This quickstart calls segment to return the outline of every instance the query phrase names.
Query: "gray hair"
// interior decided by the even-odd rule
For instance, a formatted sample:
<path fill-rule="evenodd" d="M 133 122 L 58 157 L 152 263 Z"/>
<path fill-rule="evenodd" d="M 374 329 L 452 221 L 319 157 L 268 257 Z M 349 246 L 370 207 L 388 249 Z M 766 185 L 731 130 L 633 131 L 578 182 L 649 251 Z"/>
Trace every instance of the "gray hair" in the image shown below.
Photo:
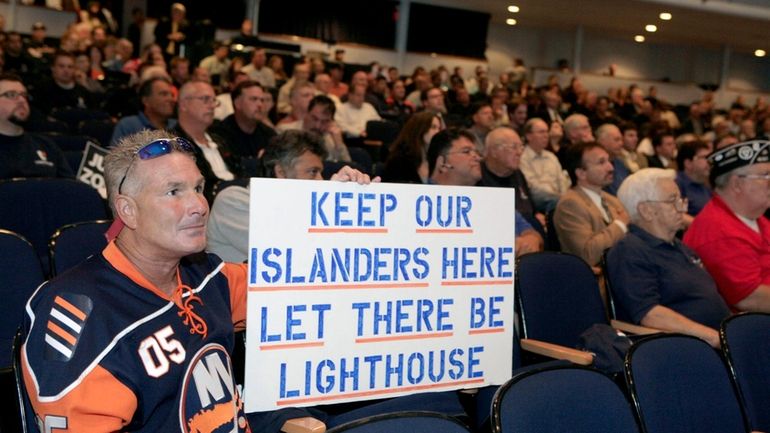
<path fill-rule="evenodd" d="M 672 170 L 657 168 L 644 168 L 632 174 L 625 179 L 618 190 L 617 196 L 622 203 L 629 214 L 632 223 L 638 223 L 640 216 L 638 210 L 638 204 L 647 201 L 652 201 L 659 200 L 659 187 L 658 182 L 661 180 L 674 180 L 677 174 Z"/>
<path fill-rule="evenodd" d="M 113 215 L 117 215 L 114 206 L 114 201 L 118 195 L 118 191 L 122 178 L 126 177 L 123 186 L 123 192 L 129 192 L 134 194 L 141 190 L 142 182 L 135 176 L 130 176 L 128 170 L 132 168 L 132 163 L 136 164 L 137 153 L 142 147 L 155 140 L 175 137 L 170 132 L 163 130 L 143 130 L 141 131 L 121 138 L 115 146 L 111 148 L 104 161 L 104 174 L 108 196 L 108 202 L 113 213 Z M 175 144 L 172 151 L 182 151 Z M 194 159 L 193 154 L 189 156 Z"/>
<path fill-rule="evenodd" d="M 583 121 L 588 124 L 588 117 L 582 114 L 576 113 L 567 117 L 564 122 L 563 127 L 565 134 L 569 134 L 570 131 L 577 127 L 579 123 L 583 123 Z"/>

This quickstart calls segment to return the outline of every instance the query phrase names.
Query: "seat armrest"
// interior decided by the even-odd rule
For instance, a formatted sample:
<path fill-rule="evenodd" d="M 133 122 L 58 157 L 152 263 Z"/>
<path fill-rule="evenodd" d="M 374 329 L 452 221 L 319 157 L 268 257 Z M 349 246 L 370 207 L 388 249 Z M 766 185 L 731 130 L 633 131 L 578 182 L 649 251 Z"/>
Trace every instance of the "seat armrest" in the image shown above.
<path fill-rule="evenodd" d="M 614 328 L 621 331 L 632 334 L 641 335 L 646 335 L 659 333 L 663 332 L 661 330 L 633 324 L 626 322 L 613 319 L 610 321 L 610 325 Z"/>
<path fill-rule="evenodd" d="M 594 355 L 588 352 L 583 351 L 554 344 L 532 339 L 520 339 L 520 345 L 523 350 L 556 359 L 566 360 L 579 365 L 593 365 Z"/>
<path fill-rule="evenodd" d="M 300 418 L 288 419 L 282 426 L 281 431 L 287 433 L 322 433 L 326 432 L 326 425 L 321 421 L 312 417 L 304 417 Z"/>
<path fill-rule="evenodd" d="M 373 146 L 378 147 L 383 145 L 384 144 L 382 140 L 365 139 L 364 141 L 363 139 L 363 144 L 369 146 Z"/>

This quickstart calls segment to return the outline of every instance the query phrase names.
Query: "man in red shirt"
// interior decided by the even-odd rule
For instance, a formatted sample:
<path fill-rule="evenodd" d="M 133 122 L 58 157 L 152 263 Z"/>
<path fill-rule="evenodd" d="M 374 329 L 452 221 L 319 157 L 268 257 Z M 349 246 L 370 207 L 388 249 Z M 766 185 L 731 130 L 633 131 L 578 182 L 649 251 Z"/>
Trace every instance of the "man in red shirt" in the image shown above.
<path fill-rule="evenodd" d="M 738 310 L 770 312 L 770 221 L 763 215 L 770 206 L 770 141 L 756 140 L 738 143 L 716 151 L 708 157 L 712 165 L 710 177 L 715 193 L 712 199 L 698 215 L 684 237 L 684 242 L 701 257 L 706 268 L 716 281 L 721 294 L 729 305 Z"/>

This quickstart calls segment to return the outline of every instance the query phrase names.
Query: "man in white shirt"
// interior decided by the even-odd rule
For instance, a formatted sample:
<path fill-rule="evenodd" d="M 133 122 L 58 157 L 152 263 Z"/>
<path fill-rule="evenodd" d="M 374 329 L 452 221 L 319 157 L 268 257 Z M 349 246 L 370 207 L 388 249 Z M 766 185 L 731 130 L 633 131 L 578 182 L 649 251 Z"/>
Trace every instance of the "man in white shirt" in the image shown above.
<path fill-rule="evenodd" d="M 366 125 L 368 121 L 382 119 L 372 105 L 364 101 L 366 90 L 366 85 L 357 84 L 353 86 L 348 94 L 348 101 L 342 104 L 335 116 L 335 120 L 345 135 L 352 137 L 366 137 Z"/>
<path fill-rule="evenodd" d="M 266 66 L 266 54 L 264 48 L 255 48 L 255 49 L 252 55 L 251 63 L 240 69 L 245 73 L 248 74 L 251 79 L 260 83 L 263 87 L 270 88 L 274 88 L 276 85 L 274 72 L 270 68 Z"/>
<path fill-rule="evenodd" d="M 524 173 L 529 185 L 533 200 L 537 209 L 547 212 L 554 208 L 560 196 L 570 188 L 570 182 L 559 161 L 555 154 L 545 149 L 549 142 L 549 128 L 545 121 L 539 118 L 532 118 L 525 123 L 524 130 L 527 145 L 521 158 L 520 170 Z"/>

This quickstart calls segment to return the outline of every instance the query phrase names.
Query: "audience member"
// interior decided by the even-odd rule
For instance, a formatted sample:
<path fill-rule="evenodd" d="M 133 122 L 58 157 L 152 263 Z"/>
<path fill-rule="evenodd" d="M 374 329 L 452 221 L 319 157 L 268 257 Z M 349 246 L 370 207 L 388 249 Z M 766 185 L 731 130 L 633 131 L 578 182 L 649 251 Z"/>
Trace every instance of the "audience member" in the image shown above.
<path fill-rule="evenodd" d="M 556 207 L 554 215 L 554 222 L 562 250 L 576 255 L 582 258 L 591 266 L 597 266 L 604 251 L 612 246 L 626 234 L 629 215 L 618 199 L 602 189 L 611 184 L 613 179 L 613 167 L 608 154 L 599 143 L 587 142 L 572 145 L 566 152 L 567 170 L 572 182 L 572 188 L 563 194 Z"/>
<path fill-rule="evenodd" d="M 480 154 L 484 155 L 484 146 L 487 135 L 492 129 L 494 126 L 494 117 L 493 110 L 490 104 L 486 103 L 475 103 L 471 118 L 472 124 L 468 129 L 476 138 L 477 149 Z"/>
<path fill-rule="evenodd" d="M 531 197 L 537 211 L 548 212 L 554 209 L 560 196 L 569 189 L 570 183 L 568 176 L 564 171 L 556 155 L 547 149 L 549 141 L 549 127 L 541 118 L 533 118 L 526 122 L 524 129 L 527 144 L 521 157 L 521 170 L 526 178 L 531 190 Z M 556 121 L 553 125 L 560 125 Z"/>
<path fill-rule="evenodd" d="M 617 195 L 618 190 L 623 181 L 631 172 L 626 166 L 622 158 L 623 142 L 623 137 L 618 127 L 613 124 L 602 124 L 596 131 L 596 140 L 608 153 L 613 166 L 613 182 L 604 189 L 612 195 Z"/>
<path fill-rule="evenodd" d="M 281 131 L 294 130 L 302 130 L 316 133 L 322 136 L 327 154 L 327 161 L 336 162 L 351 162 L 350 154 L 343 139 L 341 130 L 334 120 L 336 110 L 334 102 L 328 97 L 321 95 L 317 95 L 311 99 L 308 108 L 308 113 L 303 119 L 288 123 L 281 126 Z"/>
<path fill-rule="evenodd" d="M 431 140 L 427 155 L 430 175 L 430 183 L 439 185 L 460 186 L 474 186 L 480 181 L 481 177 L 480 157 L 473 142 L 474 136 L 465 130 L 451 128 L 438 132 Z M 523 254 L 542 250 L 543 242 L 541 237 L 518 211 L 515 215 L 515 246 L 516 256 Z"/>
<path fill-rule="evenodd" d="M 413 183 L 426 183 L 429 177 L 428 164 L 426 153 L 432 137 L 442 129 L 440 121 L 437 115 L 431 112 L 420 112 L 415 114 L 407 121 L 394 142 L 390 144 L 382 176 L 384 182 Z"/>
<path fill-rule="evenodd" d="M 174 128 L 176 124 L 176 120 L 172 118 L 175 108 L 175 102 L 170 81 L 162 77 L 158 77 L 147 80 L 141 84 L 138 91 L 143 109 L 135 115 L 128 116 L 121 119 L 114 129 L 110 145 L 115 146 L 119 140 L 126 136 L 146 129 L 153 130 L 166 130 Z"/>
<path fill-rule="evenodd" d="M 633 173 L 643 168 L 647 168 L 648 164 L 646 156 L 637 152 L 637 147 L 639 142 L 638 137 L 638 127 L 632 122 L 621 122 L 619 127 L 623 136 L 623 148 L 621 152 L 623 161 L 629 171 Z"/>
<path fill-rule="evenodd" d="M 255 48 L 252 54 L 251 61 L 249 64 L 244 66 L 241 70 L 249 76 L 251 80 L 256 81 L 266 88 L 276 88 L 276 77 L 274 71 L 266 65 L 267 57 L 264 48 Z"/>
<path fill-rule="evenodd" d="M 701 257 L 706 268 L 714 278 L 721 294 L 729 306 L 737 310 L 770 312 L 770 221 L 763 215 L 770 205 L 770 141 L 748 141 L 734 144 L 711 154 L 708 159 L 712 165 L 710 173 L 710 182 L 714 187 L 714 196 L 697 216 L 684 236 L 684 242 Z"/>
<path fill-rule="evenodd" d="M 373 120 L 382 120 L 374 107 L 365 101 L 366 87 L 360 84 L 356 84 L 351 86 L 347 102 L 344 102 L 335 115 L 335 120 L 346 136 L 351 137 L 366 137 L 366 123 Z"/>
<path fill-rule="evenodd" d="M 57 51 L 54 56 L 53 64 L 51 68 L 51 79 L 41 83 L 35 90 L 32 105 L 48 114 L 54 107 L 59 108 L 73 107 L 80 108 L 89 108 L 94 106 L 93 95 L 75 81 L 74 55 L 63 51 Z"/>
<path fill-rule="evenodd" d="M 210 135 L 206 130 L 212 125 L 214 118 L 214 110 L 217 102 L 213 87 L 209 83 L 190 81 L 182 86 L 179 92 L 178 107 L 178 122 L 173 131 L 178 136 L 184 138 L 194 145 L 193 150 L 198 168 L 206 180 L 204 194 L 210 202 L 213 197 L 212 193 L 214 185 L 221 180 L 234 180 L 235 174 L 225 160 L 224 155 L 230 155 L 229 150 L 225 148 L 226 144 L 221 138 Z"/>
<path fill-rule="evenodd" d="M 289 98 L 290 106 L 287 115 L 279 121 L 278 127 L 282 128 L 284 125 L 303 120 L 307 113 L 310 100 L 315 96 L 316 92 L 315 86 L 311 83 L 307 81 L 299 81 L 292 87 Z"/>
<path fill-rule="evenodd" d="M 166 58 L 170 58 L 175 56 L 179 56 L 183 45 L 186 41 L 187 35 L 190 25 L 186 18 L 186 7 L 180 3 L 174 3 L 171 5 L 170 18 L 162 17 L 156 26 L 154 31 L 155 41 L 161 48 L 163 53 Z"/>
<path fill-rule="evenodd" d="M 207 250 L 216 254 L 224 260 L 230 262 L 246 262 L 248 255 L 248 239 L 250 194 L 249 188 L 235 185 L 226 188 L 217 194 L 211 211 L 211 215 L 207 229 L 208 241 Z M 297 130 L 289 130 L 281 133 L 273 138 L 261 158 L 263 168 L 262 177 L 294 179 L 322 180 L 323 162 L 327 155 L 321 135 L 312 132 Z M 369 176 L 348 166 L 345 166 L 332 176 L 331 180 L 350 181 L 366 184 L 370 182 Z"/>
<path fill-rule="evenodd" d="M 8 179 L 18 177 L 73 177 L 74 175 L 61 150 L 49 139 L 40 135 L 27 133 L 22 126 L 30 116 L 27 90 L 18 76 L 7 74 L 0 74 L 0 179 Z M 5 206 L 12 206 L 12 203 L 6 203 Z"/>
<path fill-rule="evenodd" d="M 229 48 L 226 44 L 218 41 L 214 43 L 212 55 L 206 57 L 200 61 L 199 66 L 207 71 L 215 84 L 220 85 L 225 83 L 231 62 L 228 58 Z"/>
<path fill-rule="evenodd" d="M 265 148 L 272 137 L 276 135 L 274 130 L 262 122 L 264 116 L 263 109 L 265 92 L 258 82 L 251 80 L 247 80 L 236 85 L 231 94 L 234 112 L 213 128 L 213 132 L 222 137 L 227 144 L 233 164 L 237 163 L 240 167 L 235 170 L 248 177 L 256 175 L 253 171 L 247 170 L 243 160 L 256 160 L 261 150 Z"/>
<path fill-rule="evenodd" d="M 292 76 L 284 85 L 280 87 L 277 99 L 277 109 L 280 114 L 287 114 L 291 113 L 290 95 L 292 90 L 296 84 L 308 82 L 310 75 L 310 65 L 307 63 L 295 63 Z M 269 68 L 265 68 L 266 71 Z"/>
<path fill-rule="evenodd" d="M 710 153 L 709 147 L 704 143 L 700 141 L 685 142 L 680 148 L 677 155 L 677 167 L 679 167 L 676 177 L 676 182 L 681 192 L 682 197 L 688 199 L 689 205 L 686 214 L 694 218 L 705 206 L 711 198 L 712 194 L 709 183 L 710 166 L 708 160 L 708 156 Z"/>
<path fill-rule="evenodd" d="M 714 280 L 701 265 L 701 260 L 695 253 L 676 238 L 677 232 L 683 228 L 687 199 L 682 197 L 674 180 L 675 175 L 672 171 L 649 167 L 631 175 L 623 182 L 618 193 L 618 197 L 630 214 L 631 224 L 628 233 L 609 252 L 607 259 L 608 271 L 616 309 L 619 319 L 668 332 L 678 332 L 699 337 L 717 349 L 720 345 L 718 330 L 722 320 L 730 315 L 730 310 L 719 295 Z"/>

